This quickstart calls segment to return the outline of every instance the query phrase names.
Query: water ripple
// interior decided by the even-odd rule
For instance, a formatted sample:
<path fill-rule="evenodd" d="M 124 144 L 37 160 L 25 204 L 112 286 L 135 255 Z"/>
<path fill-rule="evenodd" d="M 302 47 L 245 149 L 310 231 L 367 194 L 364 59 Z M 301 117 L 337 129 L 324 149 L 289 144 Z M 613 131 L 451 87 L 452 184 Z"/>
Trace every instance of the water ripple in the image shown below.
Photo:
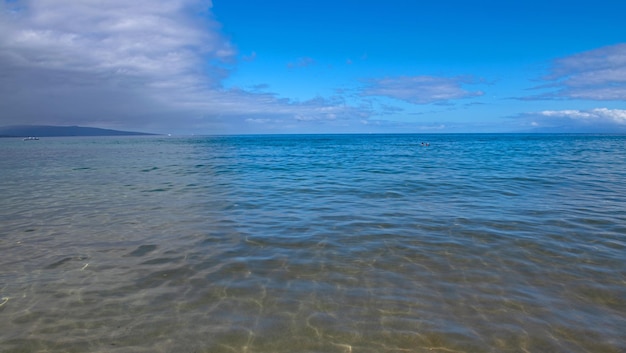
<path fill-rule="evenodd" d="M 294 352 L 626 352 L 626 265 L 626 172 L 625 137 L 607 135 L 430 135 L 430 147 L 420 147 L 422 137 L 411 135 L 313 135 L 170 138 L 50 139 L 47 146 L 1 141 L 2 180 L 0 248 L 0 350 L 8 352 L 36 351 L 65 352 Z"/>

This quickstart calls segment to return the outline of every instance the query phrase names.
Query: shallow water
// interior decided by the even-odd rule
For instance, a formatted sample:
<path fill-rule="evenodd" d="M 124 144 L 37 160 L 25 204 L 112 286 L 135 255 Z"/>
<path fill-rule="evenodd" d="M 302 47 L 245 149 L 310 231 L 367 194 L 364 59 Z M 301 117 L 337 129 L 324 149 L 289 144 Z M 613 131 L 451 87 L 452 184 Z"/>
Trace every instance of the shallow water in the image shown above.
<path fill-rule="evenodd" d="M 626 352 L 626 149 L 626 135 L 495 135 L 326 135 L 215 137 L 50 138 L 33 141 L 0 138 L 0 352 Z"/>

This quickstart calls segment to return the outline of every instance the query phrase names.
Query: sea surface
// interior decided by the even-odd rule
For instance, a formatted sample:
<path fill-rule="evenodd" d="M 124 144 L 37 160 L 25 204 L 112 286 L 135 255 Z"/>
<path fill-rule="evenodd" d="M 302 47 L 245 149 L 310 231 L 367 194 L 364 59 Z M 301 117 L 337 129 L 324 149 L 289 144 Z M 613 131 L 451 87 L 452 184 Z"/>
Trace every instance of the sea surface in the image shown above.
<path fill-rule="evenodd" d="M 484 134 L 400 135 L 299 135 L 271 136 L 42 138 L 38 141 L 0 138 L 0 352 L 440 352 L 626 352 L 626 135 L 530 135 Z"/>

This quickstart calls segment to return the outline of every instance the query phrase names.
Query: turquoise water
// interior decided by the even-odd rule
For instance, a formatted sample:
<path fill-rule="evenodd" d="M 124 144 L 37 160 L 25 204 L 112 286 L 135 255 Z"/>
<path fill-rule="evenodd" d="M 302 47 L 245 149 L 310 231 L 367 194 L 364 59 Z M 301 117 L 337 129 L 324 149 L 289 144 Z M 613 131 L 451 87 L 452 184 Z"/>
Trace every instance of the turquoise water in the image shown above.
<path fill-rule="evenodd" d="M 33 141 L 0 138 L 0 352 L 626 352 L 626 135 L 487 135 L 331 135 L 196 137 L 50 138 Z"/>

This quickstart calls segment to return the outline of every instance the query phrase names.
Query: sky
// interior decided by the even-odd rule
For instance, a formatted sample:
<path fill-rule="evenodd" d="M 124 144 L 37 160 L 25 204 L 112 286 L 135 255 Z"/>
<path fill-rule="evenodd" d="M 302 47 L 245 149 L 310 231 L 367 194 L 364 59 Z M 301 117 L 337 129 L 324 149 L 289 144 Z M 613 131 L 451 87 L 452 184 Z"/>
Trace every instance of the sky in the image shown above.
<path fill-rule="evenodd" d="M 74 125 L 158 133 L 189 134 L 378 133 L 626 132 L 626 0 L 570 1 L 553 0 L 497 1 L 320 0 L 300 2 L 281 0 L 106 0 L 0 0 L 0 125 Z"/>

